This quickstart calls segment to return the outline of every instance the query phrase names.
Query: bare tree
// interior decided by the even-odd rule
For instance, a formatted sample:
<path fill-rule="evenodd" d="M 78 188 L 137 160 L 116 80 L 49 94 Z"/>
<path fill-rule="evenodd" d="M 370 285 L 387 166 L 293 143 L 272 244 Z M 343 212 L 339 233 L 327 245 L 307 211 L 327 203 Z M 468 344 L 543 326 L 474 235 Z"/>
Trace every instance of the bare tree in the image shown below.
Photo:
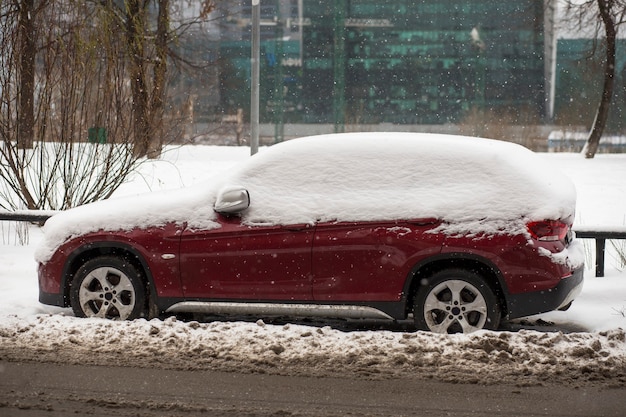
<path fill-rule="evenodd" d="M 144 156 L 155 157 L 161 152 L 166 107 L 167 62 L 171 57 L 170 45 L 177 32 L 170 29 L 170 0 L 101 0 L 89 2 L 77 2 L 65 0 L 0 0 L 0 208 L 63 209 L 109 197 L 142 160 Z M 188 27 L 211 12 L 213 2 L 205 0 L 196 9 L 198 16 L 185 22 Z"/>
<path fill-rule="evenodd" d="M 604 80 L 601 97 L 591 129 L 583 152 L 586 158 L 593 158 L 597 152 L 602 135 L 606 126 L 613 94 L 616 59 L 616 41 L 619 26 L 624 23 L 626 16 L 626 0 L 589 0 L 583 1 L 565 0 L 566 8 L 569 17 L 568 21 L 575 21 L 579 28 L 593 27 L 596 38 L 601 39 L 605 47 L 605 59 L 603 73 Z M 603 38 L 600 37 L 603 31 Z"/>
<path fill-rule="evenodd" d="M 135 155 L 140 156 L 146 155 L 151 137 L 150 132 L 151 118 L 149 112 L 149 106 L 148 89 L 146 77 L 146 59 L 145 34 L 147 7 L 150 1 L 134 0 L 127 0 L 125 6 L 125 36 L 128 49 L 129 62 L 130 66 L 129 75 L 131 82 L 133 101 L 132 100 L 133 127 L 135 146 Z"/>
<path fill-rule="evenodd" d="M 126 140 L 126 133 L 131 125 L 129 116 L 130 94 L 126 86 L 125 60 L 119 58 L 119 41 L 102 31 L 103 26 L 96 26 L 93 22 L 106 23 L 94 10 L 78 3 L 56 0 L 40 1 L 27 17 L 21 18 L 24 9 L 20 0 L 0 3 L 0 57 L 2 64 L 0 71 L 0 207 L 6 209 L 26 208 L 33 209 L 62 209 L 106 198 L 121 184 L 140 160 L 133 155 L 131 142 Z M 26 75 L 28 91 L 31 81 L 33 88 L 29 105 L 33 108 L 29 135 L 23 127 L 24 70 L 33 72 Z M 14 23 L 25 21 L 30 25 L 29 33 L 35 34 L 28 44 L 34 53 L 25 66 L 23 62 L 23 27 Z M 94 129 L 100 134 L 95 143 L 88 142 L 89 133 Z M 36 4 L 28 0 L 30 7 Z"/>
<path fill-rule="evenodd" d="M 180 59 L 170 50 L 170 44 L 177 34 L 199 20 L 205 19 L 214 8 L 214 2 L 210 0 L 201 0 L 198 16 L 173 29 L 170 14 L 170 0 L 125 0 L 121 2 L 114 2 L 110 0 L 97 0 L 96 3 L 109 12 L 113 18 L 119 19 L 120 27 L 127 46 L 127 55 L 129 62 L 129 79 L 131 83 L 132 97 L 133 130 L 135 146 L 135 156 L 154 158 L 158 157 L 162 150 L 164 134 L 164 104 L 166 95 L 168 59 Z"/>
<path fill-rule="evenodd" d="M 167 66 L 174 31 L 170 30 L 169 0 L 103 0 L 88 2 L 77 2 L 65 0 L 0 0 L 0 209 L 63 209 L 109 197 L 143 159 L 144 155 L 156 156 L 161 151 Z M 212 1 L 201 1 L 197 19 L 204 18 L 212 9 Z M 120 33 L 136 34 L 131 41 Z M 141 134 L 128 134 L 139 129 Z"/>
<path fill-rule="evenodd" d="M 33 144 L 34 114 L 35 63 L 36 50 L 35 39 L 35 26 L 34 21 L 40 7 L 45 7 L 45 1 L 36 9 L 34 0 L 22 0 L 20 1 L 14 1 L 13 5 L 17 11 L 19 16 L 18 21 L 18 30 L 19 48 L 17 51 L 19 58 L 19 71 L 20 75 L 19 84 L 19 106 L 17 127 L 18 135 L 18 147 L 25 149 L 31 148 Z"/>
<path fill-rule="evenodd" d="M 160 155 L 163 144 L 164 131 L 163 127 L 165 94 L 168 51 L 168 39 L 170 35 L 170 17 L 169 12 L 170 4 L 169 0 L 158 0 L 158 8 L 157 25 L 155 41 L 155 62 L 153 68 L 153 77 L 154 81 L 151 106 L 151 109 L 154 115 L 154 124 L 152 128 L 153 139 L 149 141 L 146 151 L 146 155 L 151 158 Z"/>

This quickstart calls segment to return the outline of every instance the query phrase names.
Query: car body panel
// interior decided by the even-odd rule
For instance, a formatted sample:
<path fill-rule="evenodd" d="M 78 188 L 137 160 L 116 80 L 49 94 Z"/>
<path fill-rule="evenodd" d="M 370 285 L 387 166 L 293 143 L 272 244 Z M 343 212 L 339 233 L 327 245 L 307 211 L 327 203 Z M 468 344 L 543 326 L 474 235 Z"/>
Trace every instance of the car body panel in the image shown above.
<path fill-rule="evenodd" d="M 442 239 L 441 235 L 425 233 L 438 221 L 431 219 L 400 222 L 343 223 L 328 222 L 317 225 L 313 247 L 313 293 L 314 299 L 321 302 L 354 301 L 375 301 L 379 302 L 400 301 L 403 295 L 403 289 L 414 265 L 422 259 L 440 252 Z"/>
<path fill-rule="evenodd" d="M 243 225 L 238 218 L 222 218 L 220 228 L 199 231 L 172 224 L 157 228 L 126 231 L 92 233 L 70 240 L 46 263 L 39 266 L 40 302 L 67 307 L 69 301 L 68 284 L 72 277 L 72 265 L 83 257 L 122 251 L 127 251 L 142 265 L 156 296 L 156 302 L 163 310 L 186 301 L 211 302 L 270 302 L 269 306 L 254 308 L 250 311 L 273 311 L 270 303 L 278 303 L 274 311 L 319 315 L 319 308 L 326 314 L 346 315 L 346 310 L 312 307 L 327 305 L 352 305 L 372 308 L 396 319 L 405 318 L 410 308 L 409 292 L 416 276 L 431 264 L 445 262 L 451 265 L 460 260 L 470 260 L 492 271 L 506 303 L 507 317 L 512 318 L 557 309 L 572 294 L 577 294 L 582 283 L 582 266 L 574 270 L 539 253 L 539 248 L 549 248 L 558 252 L 567 246 L 565 242 L 534 242 L 524 235 L 475 237 L 456 236 L 433 232 L 438 223 L 413 221 L 358 223 L 322 223 L 315 226 L 304 224 L 287 226 Z M 225 307 L 199 307 L 195 304 L 193 311 L 224 311 Z M 295 309 L 283 303 L 310 303 L 308 308 Z M 361 313 L 364 317 L 376 317 L 365 308 Z"/>
<path fill-rule="evenodd" d="M 556 286 L 562 277 L 571 275 L 571 270 L 567 266 L 553 262 L 549 257 L 540 255 L 538 248 L 546 246 L 523 235 L 512 236 L 508 235 L 493 235 L 489 236 L 448 236 L 442 249 L 442 254 L 463 253 L 488 260 L 498 271 L 502 271 L 502 275 L 507 293 L 516 294 L 523 292 L 548 290 Z M 566 248 L 561 244 L 550 244 L 556 253 Z"/>
<path fill-rule="evenodd" d="M 67 288 L 78 265 L 88 258 L 109 253 L 113 251 L 124 252 L 135 258 L 142 266 L 153 284 L 156 291 L 156 295 L 160 297 L 182 297 L 183 293 L 180 279 L 178 255 L 179 251 L 179 243 L 182 226 L 174 224 L 169 224 L 164 226 L 147 229 L 136 228 L 128 231 L 103 231 L 91 233 L 67 241 L 52 257 L 48 262 L 39 265 L 39 284 L 42 291 L 49 294 L 63 293 Z"/>
<path fill-rule="evenodd" d="M 282 300 L 303 301 L 312 299 L 311 288 L 311 252 L 314 229 L 311 225 L 260 225 L 254 226 L 242 224 L 239 218 L 219 216 L 218 220 L 221 227 L 208 230 L 199 230 L 187 229 L 182 233 L 180 251 L 180 266 L 184 297 L 195 299 L 209 299 Z"/>

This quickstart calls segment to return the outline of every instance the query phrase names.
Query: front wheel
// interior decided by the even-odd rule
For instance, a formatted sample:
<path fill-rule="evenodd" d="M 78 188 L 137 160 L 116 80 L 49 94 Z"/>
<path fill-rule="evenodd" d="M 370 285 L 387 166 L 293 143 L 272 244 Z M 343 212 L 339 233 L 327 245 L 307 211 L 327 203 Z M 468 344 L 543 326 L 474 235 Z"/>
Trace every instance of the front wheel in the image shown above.
<path fill-rule="evenodd" d="M 76 316 L 81 317 L 94 317 L 121 320 L 130 320 L 145 316 L 146 311 L 145 288 L 139 271 L 131 264 L 122 258 L 113 256 L 103 256 L 88 261 L 78 269 L 71 284 L 70 295 L 71 306 Z"/>
<path fill-rule="evenodd" d="M 437 333 L 469 333 L 483 329 L 496 330 L 500 321 L 500 308 L 497 298 L 481 276 L 470 271 L 459 269 L 448 269 L 436 273 L 431 277 L 422 281 L 421 285 L 416 294 L 414 306 L 414 316 L 416 327 L 421 330 L 426 330 Z"/>

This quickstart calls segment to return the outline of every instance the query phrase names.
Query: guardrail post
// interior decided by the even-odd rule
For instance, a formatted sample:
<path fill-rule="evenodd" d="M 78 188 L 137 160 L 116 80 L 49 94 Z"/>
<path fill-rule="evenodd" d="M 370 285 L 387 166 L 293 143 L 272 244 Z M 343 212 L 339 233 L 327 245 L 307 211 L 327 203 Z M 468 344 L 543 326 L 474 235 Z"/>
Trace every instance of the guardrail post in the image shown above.
<path fill-rule="evenodd" d="M 606 240 L 616 239 L 617 240 L 622 240 L 626 239 L 626 227 L 587 226 L 574 229 L 577 238 L 586 239 L 594 239 L 596 252 L 595 267 L 595 277 L 605 277 L 605 258 Z"/>
<path fill-rule="evenodd" d="M 604 277 L 605 255 L 605 251 L 606 239 L 602 238 L 595 238 L 596 248 L 596 277 Z"/>

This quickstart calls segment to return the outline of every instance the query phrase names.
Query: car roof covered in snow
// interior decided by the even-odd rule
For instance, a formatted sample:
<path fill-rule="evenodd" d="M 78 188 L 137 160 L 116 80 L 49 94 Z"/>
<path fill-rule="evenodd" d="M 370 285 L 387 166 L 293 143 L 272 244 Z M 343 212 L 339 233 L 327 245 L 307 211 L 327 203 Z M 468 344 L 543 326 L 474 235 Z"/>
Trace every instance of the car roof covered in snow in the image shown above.
<path fill-rule="evenodd" d="M 512 143 L 479 138 L 445 135 L 373 132 L 325 135 L 303 138 L 276 145 L 252 158 L 228 179 L 232 184 L 237 183 L 250 191 L 252 203 L 244 218 L 250 222 L 295 223 L 322 221 L 360 221 L 433 217 L 455 222 L 483 219 L 492 220 L 566 218 L 573 214 L 575 202 L 574 186 L 566 176 L 548 166 L 530 150 Z"/>

